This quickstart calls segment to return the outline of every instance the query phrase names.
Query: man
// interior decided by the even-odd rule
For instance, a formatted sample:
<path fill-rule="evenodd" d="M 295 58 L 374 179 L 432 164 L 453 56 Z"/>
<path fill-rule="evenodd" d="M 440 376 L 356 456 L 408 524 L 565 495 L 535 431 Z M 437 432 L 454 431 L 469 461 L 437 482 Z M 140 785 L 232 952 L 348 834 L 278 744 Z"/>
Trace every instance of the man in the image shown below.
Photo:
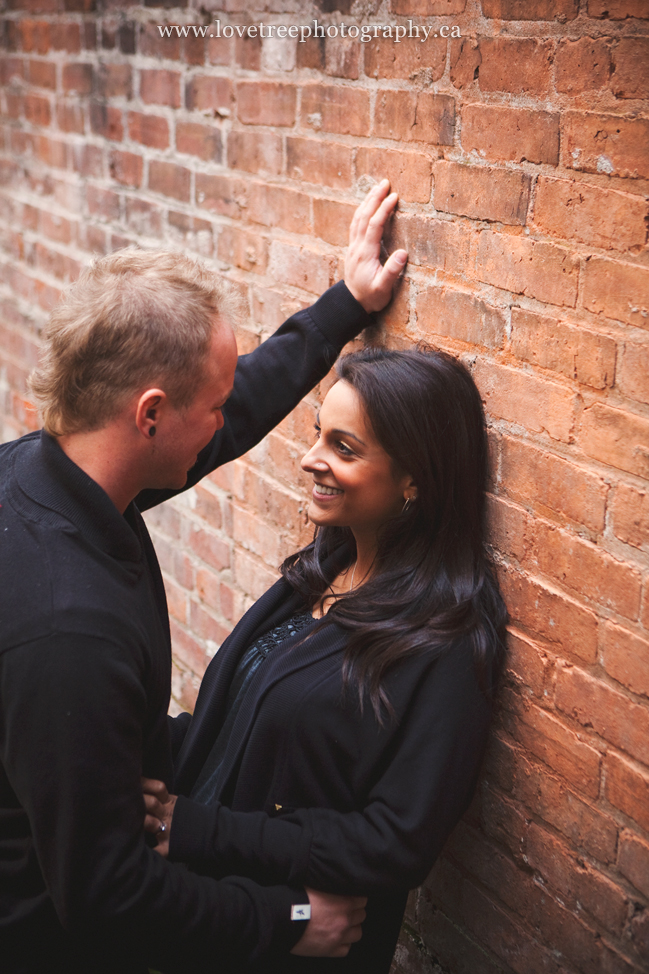
<path fill-rule="evenodd" d="M 125 251 L 102 259 L 82 277 L 52 314 L 33 388 L 44 415 L 44 430 L 0 447 L 0 949 L 7 974 L 88 974 L 137 972 L 150 964 L 168 971 L 237 970 L 267 950 L 342 957 L 360 933 L 363 900 L 279 887 L 262 888 L 240 877 L 217 882 L 164 861 L 145 844 L 140 775 L 170 782 L 172 751 L 166 717 L 170 688 L 170 638 L 162 577 L 140 511 L 167 499 L 258 442 L 326 372 L 343 345 L 370 321 L 367 313 L 384 307 L 408 255 L 398 251 L 382 267 L 378 259 L 382 230 L 397 201 L 385 181 L 370 193 L 353 218 L 343 284 L 333 287 L 312 308 L 291 317 L 268 342 L 238 363 L 229 317 L 229 298 L 223 283 L 195 263 L 177 255 Z"/>

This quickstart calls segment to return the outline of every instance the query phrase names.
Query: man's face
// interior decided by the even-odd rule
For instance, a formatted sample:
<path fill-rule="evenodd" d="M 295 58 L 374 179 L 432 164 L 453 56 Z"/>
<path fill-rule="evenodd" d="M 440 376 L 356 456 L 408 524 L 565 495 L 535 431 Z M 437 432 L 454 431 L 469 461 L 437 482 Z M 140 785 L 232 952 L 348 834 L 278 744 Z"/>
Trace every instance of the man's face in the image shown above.
<path fill-rule="evenodd" d="M 197 387 L 193 402 L 184 409 L 177 409 L 169 405 L 159 425 L 155 441 L 153 458 L 157 483 L 150 486 L 179 489 L 186 484 L 188 471 L 196 464 L 198 454 L 210 441 L 214 435 L 224 424 L 222 409 L 232 390 L 237 359 L 237 347 L 233 331 L 229 324 L 218 318 L 213 329 L 210 347 L 203 368 L 197 377 Z"/>

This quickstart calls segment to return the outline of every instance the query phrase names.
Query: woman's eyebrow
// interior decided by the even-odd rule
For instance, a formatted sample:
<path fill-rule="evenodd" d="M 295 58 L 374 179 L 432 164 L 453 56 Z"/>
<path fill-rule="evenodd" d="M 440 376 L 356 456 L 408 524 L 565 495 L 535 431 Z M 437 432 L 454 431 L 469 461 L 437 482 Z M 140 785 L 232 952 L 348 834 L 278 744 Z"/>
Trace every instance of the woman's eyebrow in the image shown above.
<path fill-rule="evenodd" d="M 367 444 L 354 434 L 348 431 L 340 429 L 333 429 L 331 432 L 336 435 L 352 438 L 363 446 Z M 316 425 L 320 428 L 320 413 L 319 410 L 316 414 Z"/>

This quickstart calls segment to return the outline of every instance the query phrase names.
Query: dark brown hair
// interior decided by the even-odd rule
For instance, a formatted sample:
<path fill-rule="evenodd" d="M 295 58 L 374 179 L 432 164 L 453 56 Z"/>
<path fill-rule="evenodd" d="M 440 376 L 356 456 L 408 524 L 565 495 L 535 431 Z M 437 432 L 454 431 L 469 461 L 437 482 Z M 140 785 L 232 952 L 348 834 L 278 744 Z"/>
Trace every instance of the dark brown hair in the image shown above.
<path fill-rule="evenodd" d="M 383 708 L 392 711 L 382 684 L 387 673 L 400 660 L 415 653 L 448 650 L 460 640 L 470 639 L 481 684 L 490 693 L 503 651 L 506 610 L 485 549 L 485 493 L 487 473 L 487 445 L 482 403 L 472 377 L 462 363 L 446 353 L 423 348 L 407 351 L 368 348 L 340 359 L 336 369 L 339 379 L 347 382 L 359 393 L 376 438 L 399 470 L 410 473 L 417 487 L 417 498 L 407 510 L 383 526 L 371 579 L 356 591 L 338 598 L 322 622 L 335 622 L 350 633 L 344 664 L 345 681 L 357 685 L 362 703 L 366 691 L 379 720 Z M 355 544 L 351 529 L 338 527 L 316 528 L 313 544 L 284 560 L 281 573 L 304 597 L 309 606 L 315 605 L 338 572 L 355 557 Z"/>

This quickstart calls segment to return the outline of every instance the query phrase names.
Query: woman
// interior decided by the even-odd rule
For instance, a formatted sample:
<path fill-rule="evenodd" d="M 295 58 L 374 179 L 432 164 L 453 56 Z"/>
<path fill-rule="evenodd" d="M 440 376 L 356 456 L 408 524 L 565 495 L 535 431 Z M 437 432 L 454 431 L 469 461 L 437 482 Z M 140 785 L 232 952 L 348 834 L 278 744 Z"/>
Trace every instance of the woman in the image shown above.
<path fill-rule="evenodd" d="M 338 380 L 325 398 L 316 427 L 316 442 L 301 464 L 314 478 L 308 516 L 316 526 L 315 542 L 283 562 L 282 577 L 241 620 L 206 672 L 193 719 L 179 718 L 184 735 L 176 758 L 176 800 L 168 854 L 214 876 L 244 874 L 266 885 L 279 882 L 369 897 L 363 937 L 342 961 L 292 957 L 268 962 L 258 970 L 381 973 L 389 970 L 408 891 L 424 881 L 448 835 L 471 800 L 487 735 L 491 696 L 502 653 L 506 611 L 484 551 L 484 530 L 487 451 L 481 400 L 467 369 L 443 352 L 364 349 L 339 361 Z"/>

